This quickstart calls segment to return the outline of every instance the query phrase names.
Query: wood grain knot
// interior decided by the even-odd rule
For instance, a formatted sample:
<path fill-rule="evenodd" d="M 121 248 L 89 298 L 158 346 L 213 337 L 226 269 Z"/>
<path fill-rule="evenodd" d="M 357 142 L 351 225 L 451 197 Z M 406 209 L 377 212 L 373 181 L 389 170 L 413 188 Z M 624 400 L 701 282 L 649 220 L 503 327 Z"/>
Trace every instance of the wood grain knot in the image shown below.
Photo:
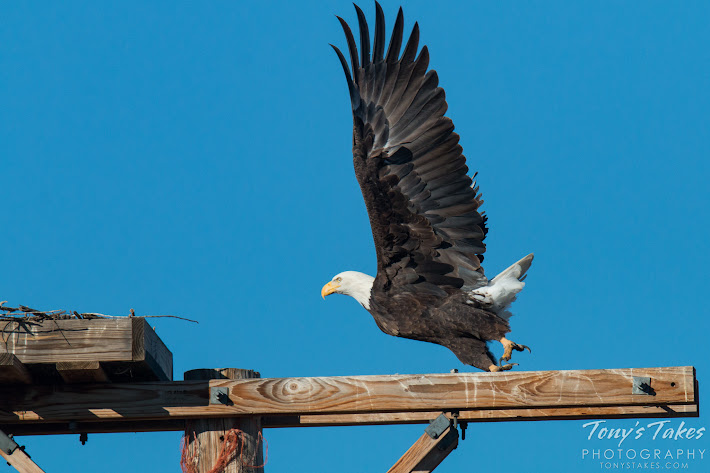
<path fill-rule="evenodd" d="M 326 399 L 340 392 L 338 386 L 332 385 L 316 378 L 284 378 L 282 379 L 274 379 L 265 383 L 260 390 L 265 396 L 273 401 L 292 403 L 311 403 Z"/>

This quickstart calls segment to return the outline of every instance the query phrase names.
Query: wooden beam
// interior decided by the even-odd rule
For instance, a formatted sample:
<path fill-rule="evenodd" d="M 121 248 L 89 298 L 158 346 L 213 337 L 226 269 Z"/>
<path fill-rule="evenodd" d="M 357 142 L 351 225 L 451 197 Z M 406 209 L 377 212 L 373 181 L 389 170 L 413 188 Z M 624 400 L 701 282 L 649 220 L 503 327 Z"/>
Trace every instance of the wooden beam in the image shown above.
<path fill-rule="evenodd" d="M 5 384 L 31 384 L 32 380 L 32 376 L 24 365 L 16 356 L 10 353 L 0 353 L 0 385 Z"/>
<path fill-rule="evenodd" d="M 155 331 L 147 322 L 144 318 L 138 317 L 132 317 L 132 362 L 144 362 L 146 370 L 155 373 L 160 381 L 165 381 L 172 380 L 173 360 L 171 352 L 157 335 Z"/>
<path fill-rule="evenodd" d="M 567 420 L 600 419 L 698 417 L 698 405 L 675 405 L 673 406 L 623 406 L 588 408 L 550 408 L 459 411 L 459 420 L 473 422 Z M 71 422 L 28 422 L 5 425 L 5 429 L 17 435 L 42 435 L 90 433 L 146 432 L 163 431 L 184 431 L 185 421 L 178 418 L 143 420 L 114 420 L 98 418 L 94 421 Z M 438 412 L 403 412 L 368 414 L 338 414 L 287 416 L 276 415 L 261 417 L 263 428 L 319 427 L 338 426 L 413 424 L 427 424 Z"/>
<path fill-rule="evenodd" d="M 456 410 L 471 411 L 470 416 L 485 420 L 508 420 L 512 418 L 588 418 L 601 414 L 611 416 L 641 416 L 647 411 L 650 417 L 662 413 L 668 417 L 697 415 L 695 372 L 692 367 L 497 373 L 473 373 L 312 378 L 287 378 L 166 382 L 13 387 L 0 390 L 4 405 L 0 412 L 0 425 L 56 424 L 67 422 L 104 422 L 252 416 L 299 418 L 298 425 L 350 425 L 360 423 L 416 423 L 423 419 L 415 414 Z M 651 377 L 651 394 L 633 394 L 634 377 Z M 210 388 L 224 388 L 223 402 L 210 403 Z"/>
<path fill-rule="evenodd" d="M 61 362 L 56 364 L 56 368 L 65 383 L 102 383 L 109 382 L 109 378 L 98 361 L 88 361 L 86 362 Z"/>
<path fill-rule="evenodd" d="M 499 409 L 459 410 L 459 420 L 470 422 L 531 421 L 554 420 L 573 420 L 611 418 L 653 418 L 676 417 L 698 417 L 698 405 L 674 405 L 672 406 L 612 406 L 581 408 L 555 407 L 527 409 Z M 434 411 L 423 411 L 421 412 L 402 412 L 363 414 L 335 414 L 288 416 L 268 416 L 263 418 L 264 427 L 309 427 L 404 424 L 425 424 L 439 413 Z"/>
<path fill-rule="evenodd" d="M 303 414 L 352 413 L 431 410 L 433 405 L 438 410 L 482 408 L 488 409 L 563 406 L 567 407 L 580 406 L 690 404 L 694 402 L 694 371 L 692 367 L 672 368 L 482 373 L 298 378 L 279 378 L 237 381 L 213 381 L 210 386 L 229 388 L 229 398 L 234 405 L 232 410 L 245 414 Z M 650 377 L 652 394 L 633 394 L 634 377 Z"/>
<path fill-rule="evenodd" d="M 50 320 L 38 323 L 20 325 L 16 322 L 0 322 L 0 329 L 7 341 L 0 347 L 1 351 L 15 354 L 24 364 L 87 361 L 123 361 L 132 360 L 132 328 L 130 319 L 113 318 L 111 319 L 84 319 Z"/>
<path fill-rule="evenodd" d="M 432 432 L 432 427 L 436 427 L 437 421 L 434 421 L 426 430 L 424 434 L 412 445 L 388 471 L 388 473 L 428 473 L 434 470 L 458 445 L 458 432 L 453 426 L 448 425 L 441 429 L 436 429 Z M 444 419 L 448 424 L 448 419 Z"/>
<path fill-rule="evenodd" d="M 140 317 L 124 317 L 105 319 L 72 319 L 50 320 L 39 322 L 24 322 L 6 321 L 0 322 L 0 332 L 5 343 L 0 343 L 0 354 L 13 354 L 33 372 L 33 365 L 42 366 L 59 363 L 101 362 L 108 376 L 114 381 L 147 381 L 152 380 L 167 381 L 172 379 L 172 355 L 145 319 Z M 44 380 L 36 377 L 35 383 L 52 384 L 53 379 Z M 38 373 L 45 372 L 39 368 Z"/>

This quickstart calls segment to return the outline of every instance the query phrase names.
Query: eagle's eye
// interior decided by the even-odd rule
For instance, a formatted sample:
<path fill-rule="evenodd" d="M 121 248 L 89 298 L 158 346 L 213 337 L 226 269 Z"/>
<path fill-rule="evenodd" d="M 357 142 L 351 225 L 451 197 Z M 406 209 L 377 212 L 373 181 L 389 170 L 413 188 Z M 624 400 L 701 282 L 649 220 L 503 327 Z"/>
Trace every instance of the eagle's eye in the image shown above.
<path fill-rule="evenodd" d="M 340 277 L 338 277 L 333 281 L 337 282 L 341 282 L 342 280 L 342 278 Z"/>

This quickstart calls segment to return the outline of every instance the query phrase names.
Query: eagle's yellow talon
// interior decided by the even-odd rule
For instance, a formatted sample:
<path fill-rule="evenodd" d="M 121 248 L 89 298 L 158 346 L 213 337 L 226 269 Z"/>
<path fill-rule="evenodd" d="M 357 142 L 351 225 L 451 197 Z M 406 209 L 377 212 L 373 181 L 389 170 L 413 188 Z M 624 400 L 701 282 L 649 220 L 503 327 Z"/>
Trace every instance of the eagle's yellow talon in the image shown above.
<path fill-rule="evenodd" d="M 499 365 L 504 361 L 508 361 L 511 359 L 513 350 L 520 351 L 524 351 L 526 348 L 531 354 L 531 349 L 525 345 L 520 345 L 507 339 L 504 337 L 499 340 L 503 344 L 504 350 L 503 356 L 499 360 Z"/>

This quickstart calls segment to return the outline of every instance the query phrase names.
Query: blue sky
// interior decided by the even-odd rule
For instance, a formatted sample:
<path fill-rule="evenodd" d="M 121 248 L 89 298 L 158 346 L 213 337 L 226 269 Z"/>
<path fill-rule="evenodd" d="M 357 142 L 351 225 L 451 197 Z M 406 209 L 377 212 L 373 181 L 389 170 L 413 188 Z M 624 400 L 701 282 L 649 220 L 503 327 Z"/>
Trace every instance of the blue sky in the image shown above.
<path fill-rule="evenodd" d="M 200 320 L 199 326 L 170 319 L 154 320 L 159 334 L 174 353 L 176 380 L 186 370 L 204 367 L 253 368 L 266 377 L 446 372 L 463 366 L 443 347 L 384 336 L 356 301 L 337 295 L 321 301 L 319 290 L 334 274 L 347 269 L 375 273 L 375 257 L 368 221 L 351 162 L 351 120 L 346 86 L 337 59 L 327 44 L 346 45 L 335 14 L 356 22 L 350 2 L 68 2 L 0 4 L 0 172 L 3 176 L 0 299 L 44 309 L 62 308 L 116 314 L 175 314 Z M 707 352 L 708 191 L 710 144 L 710 8 L 706 2 L 410 2 L 404 4 L 406 30 L 419 20 L 423 45 L 427 43 L 471 170 L 478 172 L 490 226 L 485 266 L 490 276 L 531 251 L 537 255 L 526 288 L 515 304 L 511 338 L 532 347 L 532 354 L 516 354 L 521 371 L 695 365 L 701 382 L 710 368 Z M 617 443 L 589 440 L 582 421 L 470 425 L 466 439 L 436 471 L 490 471 L 504 464 L 514 471 L 605 471 L 598 462 L 582 458 L 582 449 L 614 447 Z M 268 471 L 385 471 L 422 432 L 423 425 L 265 431 L 269 447 Z M 23 437 L 27 450 L 47 472 L 102 471 L 178 471 L 179 433 L 92 435 L 83 447 L 76 436 Z M 649 440 L 626 444 L 626 448 L 709 449 L 708 436 L 695 441 Z M 383 1 L 389 32 L 399 3 Z M 706 471 L 710 461 L 696 455 L 686 471 Z M 685 426 L 710 427 L 705 413 Z M 362 7 L 372 21 L 375 5 L 364 1 Z M 616 427 L 634 426 L 636 421 L 609 421 Z"/>

